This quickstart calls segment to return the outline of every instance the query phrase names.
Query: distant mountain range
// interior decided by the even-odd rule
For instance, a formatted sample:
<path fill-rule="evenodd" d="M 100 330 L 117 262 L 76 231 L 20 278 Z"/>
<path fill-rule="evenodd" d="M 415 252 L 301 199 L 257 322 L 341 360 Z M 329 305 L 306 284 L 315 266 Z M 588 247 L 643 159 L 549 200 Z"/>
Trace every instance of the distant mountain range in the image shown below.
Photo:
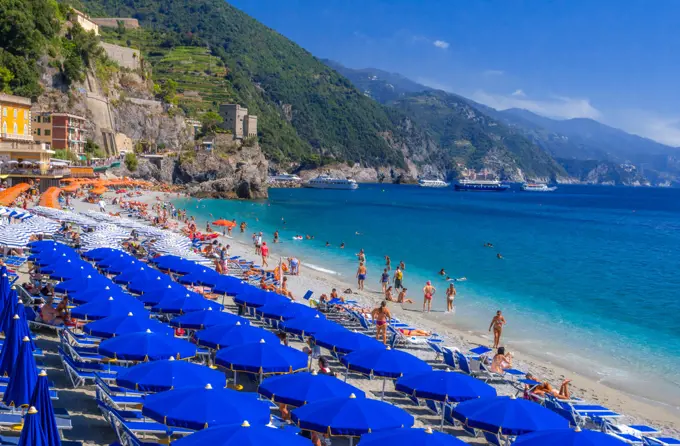
<path fill-rule="evenodd" d="M 565 120 L 550 119 L 522 109 L 509 109 L 500 111 L 455 94 L 435 90 L 410 80 L 401 75 L 377 69 L 350 69 L 336 62 L 323 61 L 346 77 L 363 93 L 382 103 L 396 108 L 415 118 L 432 133 L 444 139 L 443 143 L 452 136 L 445 130 L 442 134 L 441 124 L 450 127 L 452 115 L 469 112 L 471 108 L 490 118 L 489 124 L 493 127 L 496 122 L 506 128 L 504 132 L 516 138 L 522 136 L 540 147 L 551 157 L 572 177 L 582 182 L 635 185 L 650 184 L 659 185 L 680 184 L 680 149 L 662 144 L 606 125 L 591 119 L 580 118 Z M 540 156 L 538 164 L 545 164 L 546 160 Z M 433 99 L 437 97 L 437 105 L 433 105 Z M 528 151 L 524 156 L 535 156 Z M 526 158 L 522 164 L 527 165 Z"/>

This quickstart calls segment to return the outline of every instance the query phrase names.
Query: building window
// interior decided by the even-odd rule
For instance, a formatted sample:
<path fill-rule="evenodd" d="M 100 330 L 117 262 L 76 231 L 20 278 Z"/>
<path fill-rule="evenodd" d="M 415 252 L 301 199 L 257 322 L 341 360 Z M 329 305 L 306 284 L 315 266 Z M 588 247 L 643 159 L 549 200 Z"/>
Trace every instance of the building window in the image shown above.
<path fill-rule="evenodd" d="M 28 129 L 28 125 L 26 124 L 24 124 L 23 130 L 23 134 L 26 135 L 28 135 L 29 134 Z"/>
<path fill-rule="evenodd" d="M 13 134 L 18 134 L 18 126 L 16 122 L 13 125 Z"/>
<path fill-rule="evenodd" d="M 24 119 L 27 120 L 28 120 L 28 114 L 29 114 L 28 110 L 24 110 Z"/>
<path fill-rule="evenodd" d="M 3 121 L 2 126 L 2 133 L 6 134 L 7 132 L 7 125 L 6 121 Z"/>
<path fill-rule="evenodd" d="M 51 130 L 46 129 L 44 132 L 44 136 L 51 136 Z"/>
<path fill-rule="evenodd" d="M 13 117 L 16 118 L 18 117 L 18 111 L 15 107 L 13 110 Z"/>
<path fill-rule="evenodd" d="M 5 118 L 7 115 L 7 108 L 5 107 L 2 108 L 2 113 Z"/>
<path fill-rule="evenodd" d="M 36 130 L 36 135 L 39 136 L 41 135 L 41 129 L 39 128 L 37 129 Z"/>
<path fill-rule="evenodd" d="M 50 123 L 51 121 L 51 117 L 49 116 L 45 116 L 43 120 L 44 123 Z"/>

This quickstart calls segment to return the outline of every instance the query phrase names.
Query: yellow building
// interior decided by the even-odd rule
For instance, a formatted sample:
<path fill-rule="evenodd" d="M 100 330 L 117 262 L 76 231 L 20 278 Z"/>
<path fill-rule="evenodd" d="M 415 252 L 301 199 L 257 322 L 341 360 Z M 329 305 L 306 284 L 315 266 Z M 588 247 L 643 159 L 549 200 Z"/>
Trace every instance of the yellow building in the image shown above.
<path fill-rule="evenodd" d="M 0 93 L 0 139 L 4 140 L 19 141 L 33 141 L 31 122 L 31 100 L 27 98 Z"/>

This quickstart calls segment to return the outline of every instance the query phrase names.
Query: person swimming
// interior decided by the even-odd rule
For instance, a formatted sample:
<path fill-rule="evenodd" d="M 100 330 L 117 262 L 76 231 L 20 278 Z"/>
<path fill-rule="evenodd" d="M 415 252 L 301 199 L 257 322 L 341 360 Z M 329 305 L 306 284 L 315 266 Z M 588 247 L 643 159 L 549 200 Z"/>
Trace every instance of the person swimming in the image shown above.
<path fill-rule="evenodd" d="M 438 274 L 441 276 L 446 276 L 446 273 L 444 268 L 442 268 L 439 272 Z"/>
<path fill-rule="evenodd" d="M 497 253 L 497 258 L 500 259 L 504 259 L 504 257 L 499 253 Z"/>
<path fill-rule="evenodd" d="M 482 246 L 489 248 L 493 248 L 493 244 L 492 243 L 488 243 L 488 242 L 486 243 Z"/>
<path fill-rule="evenodd" d="M 344 249 L 345 247 L 345 243 L 343 242 L 341 242 L 340 247 L 340 249 Z"/>

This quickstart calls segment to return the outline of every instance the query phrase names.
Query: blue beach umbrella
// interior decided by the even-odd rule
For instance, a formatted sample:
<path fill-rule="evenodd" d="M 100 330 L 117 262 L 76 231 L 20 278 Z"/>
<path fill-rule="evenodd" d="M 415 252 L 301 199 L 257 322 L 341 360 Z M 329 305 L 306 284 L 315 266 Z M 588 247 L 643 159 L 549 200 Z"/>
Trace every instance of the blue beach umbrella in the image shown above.
<path fill-rule="evenodd" d="M 311 336 L 319 332 L 323 331 L 342 330 L 344 327 L 319 315 L 315 315 L 314 317 L 307 317 L 295 318 L 284 321 L 279 324 L 279 329 L 280 329 L 288 333 L 296 334 L 302 336 Z"/>
<path fill-rule="evenodd" d="M 223 307 L 222 305 L 207 299 L 197 293 L 193 292 L 187 290 L 182 296 L 166 297 L 157 304 L 152 307 L 152 311 L 169 314 L 183 314 L 195 311 L 206 310 L 211 307 L 214 311 L 221 311 Z"/>
<path fill-rule="evenodd" d="M 118 386 L 144 392 L 161 392 L 173 389 L 190 388 L 202 388 L 209 384 L 214 388 L 226 387 L 227 382 L 224 373 L 199 364 L 175 360 L 171 357 L 167 360 L 160 360 L 138 364 L 118 374 L 116 380 Z"/>
<path fill-rule="evenodd" d="M 16 313 L 19 317 L 18 323 L 19 333 L 21 340 L 25 335 L 29 338 L 32 351 L 36 349 L 35 343 L 33 339 L 33 335 L 28 324 L 24 303 L 19 298 L 16 307 Z"/>
<path fill-rule="evenodd" d="M 570 426 L 566 419 L 544 407 L 529 400 L 500 396 L 499 397 L 475 399 L 458 404 L 452 411 L 452 416 L 469 427 L 495 433 L 507 435 L 520 435 L 543 430 L 566 429 Z"/>
<path fill-rule="evenodd" d="M 104 269 L 107 274 L 114 275 L 119 275 L 126 272 L 130 271 L 134 271 L 138 269 L 146 263 L 141 262 L 134 258 L 130 259 L 120 260 L 116 262 L 109 265 Z"/>
<path fill-rule="evenodd" d="M 34 407 L 30 407 L 24 419 L 24 423 L 17 446 L 48 446 L 47 440 L 45 434 L 41 428 L 40 424 L 40 419 L 37 411 Z"/>
<path fill-rule="evenodd" d="M 109 266 L 115 265 L 122 261 L 128 261 L 136 260 L 136 258 L 125 252 L 121 252 L 120 254 L 116 255 L 107 256 L 106 258 L 99 260 L 95 262 L 99 268 L 106 270 Z"/>
<path fill-rule="evenodd" d="M 124 292 L 120 287 L 108 285 L 100 288 L 99 286 L 89 289 L 73 293 L 69 293 L 69 297 L 71 302 L 77 305 L 83 304 L 98 300 L 105 296 L 113 297 L 114 299 L 122 297 L 125 299 L 132 296 Z"/>
<path fill-rule="evenodd" d="M 259 400 L 252 394 L 238 392 L 234 390 L 223 388 L 215 389 L 209 384 L 202 388 L 191 388 L 171 390 L 146 396 L 141 414 L 165 425 L 196 430 L 206 429 L 210 427 L 224 425 L 239 424 L 246 420 L 253 424 L 267 425 L 270 420 L 270 409 L 267 403 Z"/>
<path fill-rule="evenodd" d="M 357 398 L 353 394 L 348 397 L 328 399 L 309 404 L 293 410 L 291 414 L 292 421 L 300 428 L 334 436 L 358 436 L 371 432 L 378 432 L 393 429 L 412 427 L 415 418 L 402 409 L 389 403 L 367 398 Z"/>
<path fill-rule="evenodd" d="M 61 282 L 55 285 L 55 292 L 60 293 L 85 292 L 83 291 L 96 287 L 104 288 L 102 287 L 114 285 L 112 281 L 99 273 L 94 273 L 82 278 L 77 278 Z"/>
<path fill-rule="evenodd" d="M 30 405 L 38 411 L 39 425 L 41 429 L 44 433 L 46 438 L 46 446 L 60 446 L 61 442 L 53 407 L 49 392 L 49 380 L 46 372 L 43 370 L 39 373 L 37 383 L 31 399 Z"/>
<path fill-rule="evenodd" d="M 279 339 L 273 333 L 262 328 L 249 325 L 243 325 L 237 321 L 232 324 L 224 325 L 216 325 L 197 332 L 194 335 L 197 343 L 202 346 L 214 349 L 222 349 L 238 345 L 258 342 L 263 339 L 267 342 L 272 343 L 278 343 Z"/>
<path fill-rule="evenodd" d="M 0 332 L 6 333 L 15 315 L 17 315 L 19 298 L 17 294 L 15 289 L 11 288 L 9 291 L 6 303 L 0 312 Z"/>
<path fill-rule="evenodd" d="M 143 278 L 145 278 L 150 281 L 156 278 L 159 274 L 157 271 L 138 262 L 134 264 L 128 264 L 128 267 L 112 279 L 114 283 L 126 285 L 134 281 L 138 281 Z"/>
<path fill-rule="evenodd" d="M 360 446 L 383 446 L 387 445 L 392 446 L 466 446 L 469 444 L 451 435 L 434 431 L 429 427 L 422 429 L 411 428 L 409 429 L 398 429 L 375 433 L 366 434 L 361 437 Z"/>
<path fill-rule="evenodd" d="M 333 398 L 348 397 L 353 394 L 361 398 L 365 397 L 365 392 L 333 376 L 306 372 L 269 377 L 262 382 L 257 390 L 259 394 L 277 403 L 285 404 L 298 407 L 324 399 Z"/>
<path fill-rule="evenodd" d="M 151 292 L 165 286 L 174 284 L 177 285 L 169 276 L 163 273 L 156 272 L 155 275 L 143 276 L 132 281 L 127 284 L 127 289 L 131 292 L 137 294 L 144 294 L 147 292 Z"/>
<path fill-rule="evenodd" d="M 64 262 L 41 268 L 41 273 L 49 275 L 51 279 L 63 281 L 75 279 L 84 278 L 91 274 L 99 274 L 94 267 L 88 263 L 81 260 L 71 260 L 69 259 Z"/>
<path fill-rule="evenodd" d="M 496 389 L 480 380 L 464 374 L 445 370 L 437 370 L 428 372 L 409 375 L 403 377 L 397 380 L 395 386 L 396 390 L 413 396 L 419 398 L 445 402 L 461 402 L 481 398 L 489 399 L 496 396 Z"/>
<path fill-rule="evenodd" d="M 234 325 L 238 322 L 242 325 L 249 325 L 250 323 L 247 319 L 237 315 L 223 311 L 218 311 L 208 308 L 207 310 L 195 311 L 174 318 L 169 322 L 170 326 L 187 329 L 200 330 L 214 326 L 221 325 Z"/>
<path fill-rule="evenodd" d="M 519 446 L 542 446 L 546 445 L 557 446 L 623 446 L 629 444 L 613 436 L 602 432 L 590 430 L 583 430 L 578 428 L 572 429 L 544 430 L 520 436 L 513 444 Z"/>
<path fill-rule="evenodd" d="M 266 319 L 281 320 L 286 320 L 304 317 L 325 317 L 318 310 L 302 304 L 290 302 L 284 303 L 278 303 L 266 304 L 260 307 L 255 310 L 256 314 Z"/>
<path fill-rule="evenodd" d="M 359 350 L 376 349 L 385 348 L 385 345 L 373 338 L 360 333 L 355 332 L 344 329 L 338 330 L 332 330 L 319 332 L 313 335 L 316 345 L 323 347 L 335 353 L 345 354 Z"/>
<path fill-rule="evenodd" d="M 9 382 L 3 396 L 3 401 L 7 406 L 24 407 L 30 404 L 31 398 L 35 389 L 38 377 L 36 368 L 36 364 L 30 344 L 30 340 L 26 335 L 22 340 L 16 364 L 14 364 L 10 376 Z"/>
<path fill-rule="evenodd" d="M 106 258 L 115 256 L 125 253 L 121 250 L 116 248 L 108 248 L 104 247 L 102 248 L 98 248 L 92 249 L 82 254 L 82 257 L 87 259 L 96 261 L 105 259 Z"/>
<path fill-rule="evenodd" d="M 56 248 L 63 247 L 67 247 L 69 246 L 52 240 L 37 240 L 32 242 L 28 243 L 27 247 L 28 246 L 32 253 L 37 253 Z"/>
<path fill-rule="evenodd" d="M 144 309 L 144 305 L 132 296 L 122 295 L 116 297 L 103 295 L 100 299 L 97 299 L 76 307 L 71 310 L 71 317 L 84 320 L 96 320 L 105 318 L 110 316 L 121 315 L 126 315 L 131 312 L 141 315 L 146 313 L 148 316 L 148 311 Z"/>
<path fill-rule="evenodd" d="M 261 377 L 266 374 L 291 373 L 308 369 L 308 355 L 298 350 L 280 344 L 277 339 L 276 343 L 268 343 L 262 339 L 258 342 L 238 345 L 218 351 L 215 357 L 216 364 L 235 372 L 257 373 Z"/>
<path fill-rule="evenodd" d="M 100 343 L 98 351 L 101 355 L 118 360 L 143 361 L 151 361 L 173 357 L 177 359 L 185 359 L 195 357 L 197 353 L 197 349 L 195 345 L 183 340 L 148 330 L 145 332 L 130 333 L 106 340 Z"/>
<path fill-rule="evenodd" d="M 17 361 L 20 349 L 21 340 L 23 336 L 19 327 L 20 320 L 19 316 L 15 314 L 7 330 L 5 330 L 5 339 L 1 350 L 0 351 L 0 376 L 9 376 Z"/>
<path fill-rule="evenodd" d="M 93 336 L 104 338 L 109 338 L 131 333 L 140 332 L 144 332 L 150 330 L 155 333 L 163 334 L 167 336 L 174 336 L 174 330 L 170 327 L 162 323 L 155 319 L 150 318 L 148 312 L 138 315 L 130 312 L 126 315 L 121 315 L 111 316 L 88 323 L 83 327 L 83 331 Z"/>
<path fill-rule="evenodd" d="M 143 291 L 142 293 L 138 293 L 137 299 L 144 303 L 145 306 L 151 306 L 155 305 L 165 298 L 171 296 L 175 297 L 183 295 L 188 291 L 185 287 L 176 283 L 162 282 L 164 283 L 153 283 L 153 286 L 139 291 Z M 128 291 L 135 292 L 130 290 L 128 286 Z"/>
<path fill-rule="evenodd" d="M 207 445 L 216 446 L 261 446 L 265 445 L 288 446 L 310 446 L 309 440 L 303 437 L 281 429 L 274 429 L 268 426 L 258 425 L 252 426 L 247 420 L 239 425 L 229 426 L 220 426 L 207 429 L 197 432 L 173 442 L 173 446 L 203 446 Z"/>
<path fill-rule="evenodd" d="M 58 250 L 56 249 L 52 251 L 43 252 L 39 254 L 35 255 L 34 263 L 41 267 L 46 267 L 64 262 L 68 260 L 80 260 L 78 257 L 76 252 L 71 250 Z"/>
<path fill-rule="evenodd" d="M 269 303 L 286 303 L 290 302 L 290 299 L 277 293 L 265 291 L 252 286 L 248 284 L 248 290 L 244 293 L 236 295 L 233 300 L 238 305 L 242 305 L 257 308 Z"/>
<path fill-rule="evenodd" d="M 179 283 L 191 285 L 199 285 L 213 288 L 212 287 L 220 283 L 223 276 L 218 273 L 214 270 L 207 268 L 203 268 L 201 269 L 197 269 L 188 274 L 181 277 L 177 280 Z"/>
<path fill-rule="evenodd" d="M 195 262 L 176 256 L 169 255 L 167 256 L 162 256 L 154 260 L 154 262 L 159 269 L 163 271 L 168 271 L 179 274 L 188 274 L 200 269 L 205 268 Z"/>
<path fill-rule="evenodd" d="M 232 296 L 245 293 L 251 286 L 242 280 L 236 277 L 230 276 L 220 276 L 219 280 L 212 288 L 213 293 L 218 294 L 222 294 Z"/>

